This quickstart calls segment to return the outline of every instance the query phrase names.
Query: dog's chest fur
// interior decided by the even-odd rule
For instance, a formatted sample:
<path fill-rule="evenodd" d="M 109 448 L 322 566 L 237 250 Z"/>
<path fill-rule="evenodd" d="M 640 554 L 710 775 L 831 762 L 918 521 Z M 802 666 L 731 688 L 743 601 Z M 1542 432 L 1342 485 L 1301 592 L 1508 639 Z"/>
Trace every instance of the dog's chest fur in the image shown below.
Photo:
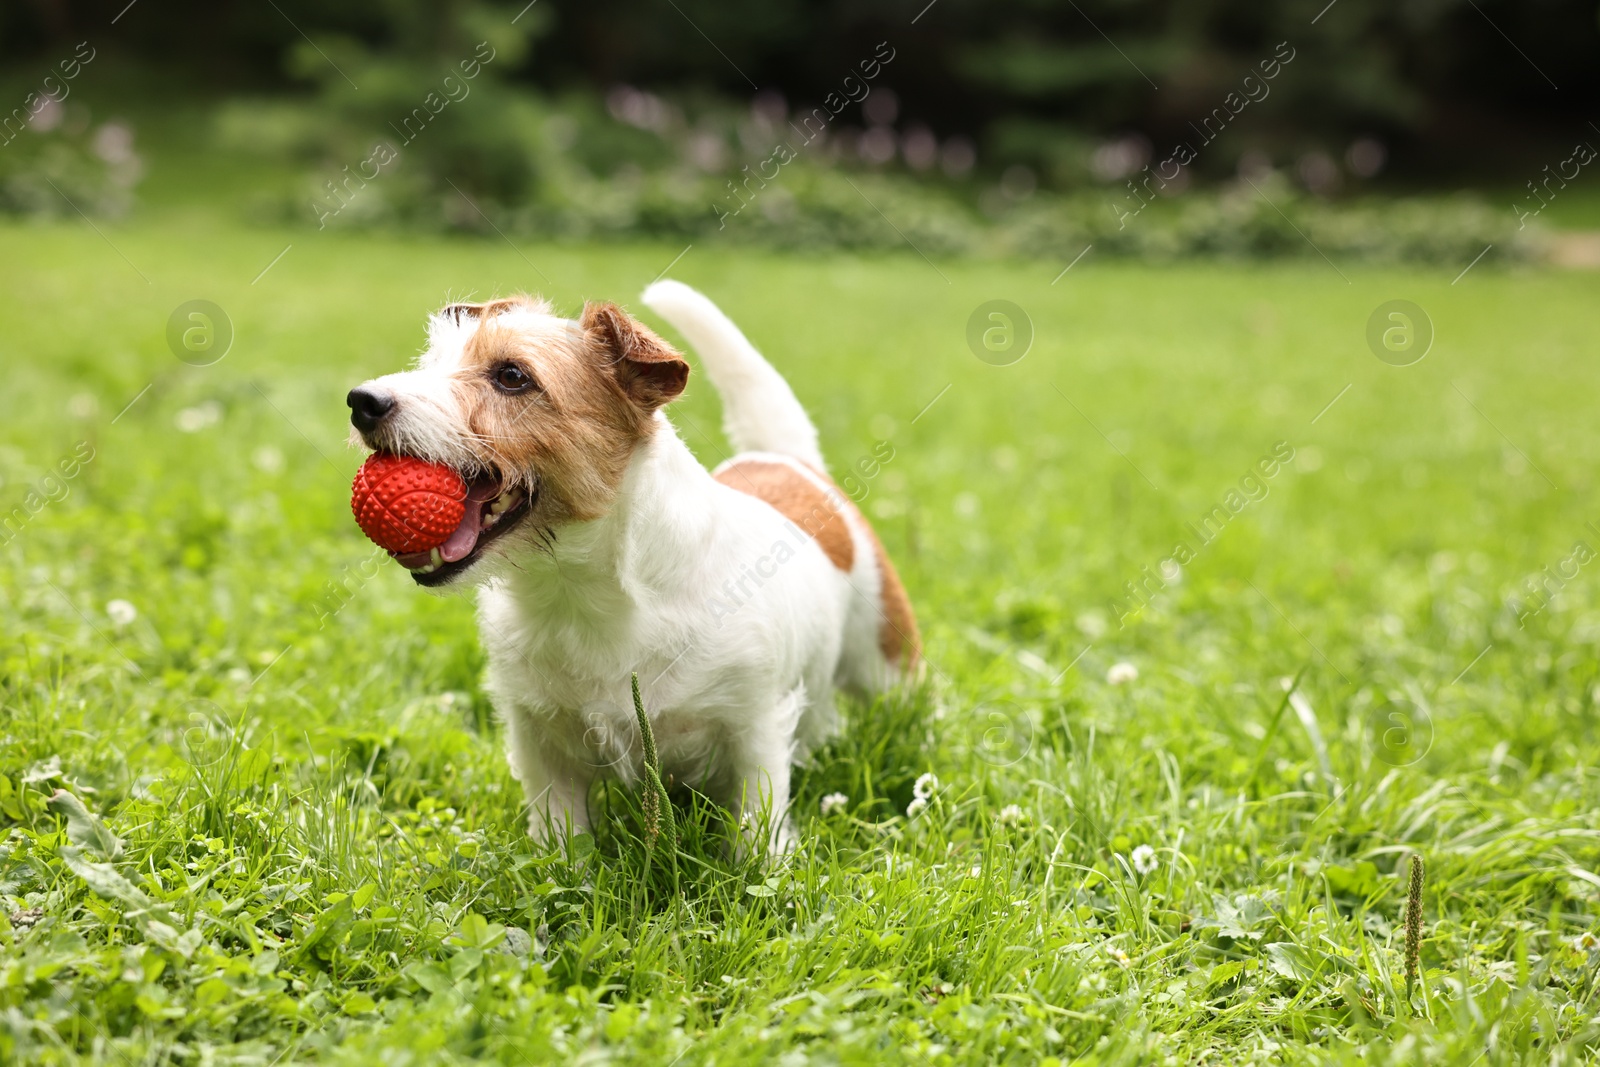
<path fill-rule="evenodd" d="M 846 594 L 842 577 L 814 543 L 799 542 L 798 555 L 762 588 L 763 601 L 724 625 L 710 595 L 742 560 L 755 559 L 783 534 L 780 517 L 758 502 L 717 485 L 697 467 L 669 430 L 637 457 L 614 516 L 567 533 L 550 554 L 531 554 L 480 592 L 479 624 L 490 661 L 489 686 L 502 713 L 522 713 L 536 725 L 544 746 L 561 754 L 570 765 L 631 780 L 638 774 L 642 751 L 630 690 L 630 674 L 637 672 L 664 767 L 680 780 L 694 781 L 720 765 L 725 746 L 775 704 L 775 680 L 813 675 L 823 687 L 831 675 Z M 765 721 L 759 727 L 793 730 L 794 724 Z M 644 544 L 633 533 L 642 527 L 652 531 Z"/>
<path fill-rule="evenodd" d="M 545 745 L 558 750 L 573 764 L 633 780 L 639 771 L 642 749 L 627 675 L 619 673 L 618 664 L 633 665 L 649 698 L 647 710 L 663 761 L 680 778 L 694 777 L 710 767 L 727 719 L 716 710 L 734 708 L 757 693 L 723 672 L 708 686 L 692 649 L 679 659 L 651 648 L 667 647 L 664 634 L 637 631 L 648 623 L 620 624 L 610 634 L 590 629 L 588 620 L 579 628 L 543 625 L 521 613 L 515 605 L 486 595 L 482 610 L 485 642 L 490 654 L 492 687 L 503 697 L 496 704 L 521 708 L 536 723 Z"/>

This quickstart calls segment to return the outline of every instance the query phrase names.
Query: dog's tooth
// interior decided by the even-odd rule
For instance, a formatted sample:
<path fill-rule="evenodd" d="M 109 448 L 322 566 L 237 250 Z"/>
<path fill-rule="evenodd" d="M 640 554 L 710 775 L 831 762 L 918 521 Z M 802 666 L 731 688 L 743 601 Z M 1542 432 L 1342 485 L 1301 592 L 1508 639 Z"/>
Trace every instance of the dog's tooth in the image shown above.
<path fill-rule="evenodd" d="M 435 569 L 443 563 L 442 555 L 439 548 L 433 548 L 430 553 L 430 557 L 431 561 L 430 568 Z"/>

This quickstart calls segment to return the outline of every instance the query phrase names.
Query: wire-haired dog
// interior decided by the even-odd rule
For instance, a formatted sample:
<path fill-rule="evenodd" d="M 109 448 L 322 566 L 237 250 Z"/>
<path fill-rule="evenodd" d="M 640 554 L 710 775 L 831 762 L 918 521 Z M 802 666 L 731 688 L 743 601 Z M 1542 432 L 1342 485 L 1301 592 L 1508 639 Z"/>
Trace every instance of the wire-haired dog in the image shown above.
<path fill-rule="evenodd" d="M 761 803 L 770 804 L 773 843 L 784 849 L 793 842 L 787 818 L 791 764 L 835 729 L 834 690 L 877 693 L 911 671 L 920 656 L 916 623 L 903 586 L 868 522 L 827 476 L 815 429 L 787 383 L 707 298 L 679 282 L 662 281 L 647 288 L 642 300 L 689 339 L 724 400 L 728 436 L 740 452 L 710 473 L 697 462 L 661 409 L 685 388 L 690 366 L 666 341 L 612 303 L 588 303 L 578 321 L 558 317 L 544 301 L 521 297 L 445 307 L 429 323 L 428 344 L 415 369 L 374 379 L 350 391 L 351 422 L 367 447 L 450 465 L 469 483 L 467 515 L 441 549 L 396 557 L 424 587 L 476 584 L 491 695 L 506 724 L 510 765 L 527 793 L 532 834 L 559 835 L 588 827 L 588 786 L 601 773 L 632 780 L 640 771 L 642 749 L 629 695 L 629 674 L 639 674 L 665 772 L 706 789 L 750 827 Z"/>

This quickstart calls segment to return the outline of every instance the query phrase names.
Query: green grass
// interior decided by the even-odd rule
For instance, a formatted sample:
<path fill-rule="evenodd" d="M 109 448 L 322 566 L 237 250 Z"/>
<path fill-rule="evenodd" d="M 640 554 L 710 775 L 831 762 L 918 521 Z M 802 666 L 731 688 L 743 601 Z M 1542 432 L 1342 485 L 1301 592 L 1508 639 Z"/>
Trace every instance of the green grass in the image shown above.
<path fill-rule="evenodd" d="M 672 272 L 717 298 L 797 386 L 838 472 L 892 441 L 864 503 L 902 569 L 927 634 L 928 684 L 906 698 L 850 711 L 847 733 L 801 774 L 795 807 L 804 844 L 785 864 L 733 860 L 716 813 L 685 797 L 676 867 L 644 857 L 629 796 L 605 793 L 598 835 L 558 855 L 530 845 L 489 704 L 469 601 L 428 597 L 366 545 L 349 516 L 344 390 L 416 352 L 424 313 L 449 298 L 534 288 L 572 310 L 587 296 L 631 301 L 680 248 L 581 249 L 235 229 L 192 214 L 116 227 L 9 227 L 0 234 L 0 518 L 50 469 L 82 447 L 94 455 L 0 551 L 0 1053 L 21 1062 L 168 1063 L 565 1061 L 942 1063 L 1577 1062 L 1596 1041 L 1596 955 L 1574 941 L 1600 925 L 1600 604 L 1590 566 L 1523 626 L 1507 599 L 1596 533 L 1595 276 L 1536 273 L 1377 273 L 1325 265 L 1144 267 L 1085 259 L 1053 286 L 1060 267 L 774 257 L 695 246 Z M 1394 297 L 1421 303 L 1438 329 L 1432 352 L 1406 369 L 1379 363 L 1363 341 L 1368 314 Z M 237 330 L 231 353 L 213 367 L 186 367 L 165 348 L 167 314 L 193 297 L 222 304 Z M 989 367 L 965 348 L 967 315 L 996 297 L 1025 307 L 1038 335 L 1021 363 Z M 1295 455 L 1207 546 L 1186 531 L 1281 441 Z M 1413 850 L 1428 861 L 1421 982 L 1407 999 L 1403 971 L 1404 870 Z M 697 383 L 673 415 L 707 463 L 725 454 L 714 395 Z M 1198 554 L 1136 615 L 1124 587 L 1156 572 L 1182 539 Z M 915 778 L 931 771 L 941 783 L 928 810 L 907 819 Z M 93 818 L 63 819 L 58 788 L 80 796 Z M 1113 686 L 1107 669 L 1125 660 L 1139 677 Z M 847 808 L 823 818 L 819 800 L 837 791 Z"/>

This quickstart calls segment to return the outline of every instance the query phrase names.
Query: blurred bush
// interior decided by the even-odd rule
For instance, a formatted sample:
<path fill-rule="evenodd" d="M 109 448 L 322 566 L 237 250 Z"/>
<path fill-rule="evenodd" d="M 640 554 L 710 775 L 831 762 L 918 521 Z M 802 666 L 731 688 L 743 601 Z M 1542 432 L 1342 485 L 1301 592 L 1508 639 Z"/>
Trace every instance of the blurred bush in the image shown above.
<path fill-rule="evenodd" d="M 718 237 L 790 249 L 892 249 L 910 243 L 927 255 L 1071 257 L 1091 242 L 1105 254 L 1146 257 L 1315 255 L 1316 251 L 1364 260 L 1454 263 L 1494 243 L 1513 256 L 1527 249 L 1500 215 L 1466 199 L 1366 200 L 1349 209 L 1332 202 L 1381 168 L 1383 146 L 1359 141 L 1343 164 L 1321 153 L 1303 154 L 1293 176 L 1278 171 L 1259 149 L 1246 160 L 1256 177 L 1190 189 L 1192 167 L 1147 207 L 1130 188 L 1152 161 L 1151 143 L 1135 134 L 1095 139 L 1065 124 L 1015 115 L 994 125 L 990 151 L 1010 163 L 998 172 L 978 166 L 978 146 L 960 134 L 939 138 L 925 123 L 906 120 L 889 83 L 904 61 L 893 44 L 869 45 L 855 64 L 857 91 L 825 111 L 793 107 L 774 92 L 759 92 L 744 106 L 720 94 L 683 89 L 668 96 L 620 83 L 605 91 L 538 92 L 512 83 L 515 74 L 553 28 L 548 9 L 473 3 L 420 9 L 406 0 L 388 0 L 392 32 L 380 44 L 337 34 L 291 49 L 291 70 L 317 87 L 311 101 L 231 102 L 218 111 L 218 136 L 227 147 L 306 167 L 301 192 L 255 205 L 264 218 L 319 226 L 454 229 L 562 240 Z"/>
<path fill-rule="evenodd" d="M 886 83 L 898 93 L 905 123 L 926 125 L 941 141 L 962 134 L 980 149 L 980 170 L 1026 164 L 1046 187 L 1071 177 L 1082 152 L 1061 153 L 1062 142 L 1139 134 L 1164 147 L 1217 106 L 1283 44 L 1296 57 L 1267 97 L 1252 103 L 1247 122 L 1199 164 L 1205 176 L 1224 177 L 1250 149 L 1271 152 L 1281 163 L 1318 150 L 1338 158 L 1359 137 L 1376 138 L 1390 149 L 1390 165 L 1412 179 L 1435 180 L 1462 170 L 1511 164 L 1514 178 L 1541 137 L 1583 136 L 1600 86 L 1600 25 L 1594 0 L 1134 0 L 937 0 L 769 1 L 756 5 L 700 0 L 597 0 L 561 5 L 523 0 L 274 0 L 269 4 L 220 4 L 203 0 L 164 0 L 156 14 L 122 0 L 36 0 L 0 5 L 0 72 L 47 68 L 86 36 L 104 41 L 112 61 L 170 73 L 179 84 L 220 94 L 281 93 L 322 81 L 330 68 L 308 39 L 368 90 L 360 55 L 382 56 L 396 74 L 431 75 L 425 61 L 453 62 L 479 39 L 520 34 L 539 45 L 515 55 L 499 39 L 501 77 L 542 94 L 601 93 L 625 83 L 673 96 L 688 92 L 746 100 L 757 91 L 782 92 L 794 103 L 819 100 L 882 41 L 899 51 Z"/>
<path fill-rule="evenodd" d="M 135 147 L 133 129 L 122 121 L 91 125 L 88 109 L 74 103 L 61 104 L 50 100 L 29 118 L 27 125 L 0 146 L 0 215 L 41 217 L 76 216 L 78 211 L 97 216 L 120 216 L 132 206 L 132 193 L 143 174 L 144 162 Z"/>
<path fill-rule="evenodd" d="M 910 243 L 925 254 L 1070 258 L 1092 243 L 1100 254 L 1153 258 L 1317 255 L 1383 262 L 1461 263 L 1492 243 L 1512 257 L 1531 254 L 1530 234 L 1515 231 L 1515 216 L 1460 197 L 1377 198 L 1372 181 L 1391 155 L 1385 138 L 1420 118 L 1423 93 L 1399 61 L 1418 32 L 1447 25 L 1462 55 L 1482 43 L 1454 23 L 1454 2 L 1396 21 L 1377 0 L 1345 0 L 1332 40 L 1304 39 L 1302 11 L 1273 3 L 1246 31 L 1217 13 L 1188 25 L 1138 29 L 1127 11 L 1088 7 L 1121 23 L 1129 54 L 1072 28 L 1083 13 L 1006 7 L 1007 18 L 952 0 L 929 15 L 928 39 L 872 42 L 885 9 L 873 2 L 848 19 L 849 39 L 805 68 L 831 71 L 818 104 L 854 76 L 859 88 L 817 132 L 813 104 L 795 105 L 770 89 L 742 98 L 712 78 L 681 79 L 659 94 L 612 79 L 600 90 L 573 77 L 574 21 L 622 47 L 609 67 L 661 71 L 689 16 L 607 4 L 616 25 L 598 26 L 594 11 L 564 12 L 560 26 L 550 5 L 459 0 L 444 4 L 375 0 L 334 12 L 288 0 L 281 20 L 307 18 L 310 38 L 295 34 L 277 49 L 288 78 L 307 91 L 221 99 L 213 110 L 216 147 L 302 174 L 297 192 L 260 191 L 247 209 L 260 220 L 301 225 L 483 231 L 559 240 L 720 238 L 794 249 L 891 249 Z M 0 211 L 43 213 L 69 209 L 50 182 L 90 213 L 124 211 L 138 169 L 130 138 L 61 123 L 0 150 Z M 1269 91 L 1157 196 L 1148 179 L 1188 123 L 1222 101 L 1265 56 L 1292 54 Z M 816 42 L 798 15 L 815 10 L 788 0 L 761 18 L 732 22 L 689 4 L 708 32 L 758 52 L 774 39 Z M 890 85 L 914 86 L 933 100 L 942 90 L 929 65 L 946 81 L 984 87 L 986 118 L 969 133 L 935 130 L 924 99 L 913 109 Z M 1161 114 L 1148 113 L 1144 68 L 1163 81 Z M 233 28 L 263 49 L 271 35 L 260 20 Z M 1391 51 L 1361 51 L 1362 34 L 1390 33 Z M 1368 66 L 1347 78 L 1341 56 L 1360 53 Z"/>
<path fill-rule="evenodd" d="M 352 184 L 345 168 L 368 157 L 385 124 L 364 124 L 320 103 L 233 102 L 218 110 L 218 135 L 230 147 L 305 166 L 301 190 L 254 204 L 258 221 L 316 226 L 468 230 L 558 240 L 717 238 L 794 250 L 904 248 L 908 241 L 924 254 L 1069 259 L 1091 243 L 1099 254 L 1145 258 L 1327 256 L 1349 260 L 1451 264 L 1468 261 L 1491 242 L 1514 259 L 1534 254 L 1533 229 L 1518 233 L 1513 215 L 1468 196 L 1334 199 L 1312 193 L 1292 174 L 1272 169 L 1140 203 L 1124 184 L 1087 184 L 1067 193 L 1042 190 L 1027 181 L 932 178 L 899 163 L 865 164 L 848 140 L 862 135 L 850 130 L 806 146 L 778 116 L 705 102 L 690 108 L 631 90 L 614 90 L 605 108 L 590 96 L 547 101 L 498 86 L 479 97 L 480 85 L 452 116 L 449 108 L 372 179 Z M 460 152 L 447 120 L 469 117 L 494 129 L 493 154 Z M 794 147 L 792 162 L 773 163 L 773 145 Z"/>

